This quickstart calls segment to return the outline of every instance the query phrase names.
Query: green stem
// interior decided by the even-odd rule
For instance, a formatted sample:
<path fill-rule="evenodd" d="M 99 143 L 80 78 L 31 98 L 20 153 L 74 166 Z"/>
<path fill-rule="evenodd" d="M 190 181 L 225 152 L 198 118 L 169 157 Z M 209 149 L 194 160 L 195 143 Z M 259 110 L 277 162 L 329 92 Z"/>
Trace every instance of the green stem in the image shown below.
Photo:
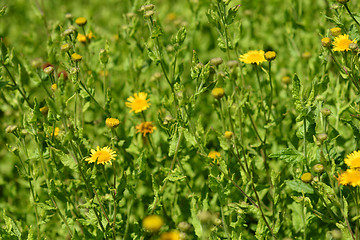
<path fill-rule="evenodd" d="M 356 20 L 354 16 L 351 12 L 346 3 L 344 5 L 346 9 L 349 14 L 359 27 L 360 27 L 360 25 L 358 21 Z"/>
<path fill-rule="evenodd" d="M 30 102 L 28 98 L 27 98 L 25 94 L 22 90 L 19 85 L 18 86 L 14 78 L 8 69 L 7 66 L 2 63 L 3 68 L 4 67 L 8 74 L 10 78 L 16 89 L 18 89 L 18 90 L 22 96 L 29 106 L 31 108 L 33 108 L 33 106 Z"/>

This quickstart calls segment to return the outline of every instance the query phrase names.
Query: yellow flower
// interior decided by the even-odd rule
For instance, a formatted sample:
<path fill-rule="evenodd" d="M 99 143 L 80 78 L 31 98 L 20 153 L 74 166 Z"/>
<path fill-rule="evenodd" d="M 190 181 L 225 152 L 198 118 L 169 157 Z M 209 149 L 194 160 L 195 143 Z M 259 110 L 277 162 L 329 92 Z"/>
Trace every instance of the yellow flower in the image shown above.
<path fill-rule="evenodd" d="M 57 89 L 57 84 L 55 83 L 51 85 L 51 89 L 52 91 L 56 91 Z"/>
<path fill-rule="evenodd" d="M 162 217 L 161 217 L 157 215 L 149 215 L 144 218 L 142 222 L 142 225 L 145 230 L 149 232 L 158 232 L 163 225 L 164 222 L 163 221 Z"/>
<path fill-rule="evenodd" d="M 213 97 L 219 100 L 220 99 L 225 95 L 225 93 L 223 88 L 214 88 L 211 93 Z"/>
<path fill-rule="evenodd" d="M 82 60 L 82 56 L 76 53 L 73 53 L 71 56 L 72 60 L 76 62 L 81 61 Z"/>
<path fill-rule="evenodd" d="M 78 33 L 77 38 L 78 41 L 82 43 L 86 43 L 87 39 L 88 38 L 84 35 L 80 33 Z"/>
<path fill-rule="evenodd" d="M 275 59 L 276 57 L 276 52 L 274 51 L 267 51 L 264 56 L 267 61 L 271 61 Z"/>
<path fill-rule="evenodd" d="M 322 38 L 321 41 L 323 47 L 330 47 L 331 43 L 331 39 L 328 37 L 324 37 L 326 38 Z"/>
<path fill-rule="evenodd" d="M 153 131 L 157 128 L 151 123 L 153 122 L 142 122 L 142 123 L 136 126 L 137 132 L 135 133 L 139 133 L 139 132 L 143 134 L 143 136 L 147 136 L 145 135 L 149 133 L 153 133 Z"/>
<path fill-rule="evenodd" d="M 301 180 L 305 183 L 310 183 L 313 179 L 313 177 L 311 173 L 307 172 L 308 173 L 304 173 L 301 177 Z"/>
<path fill-rule="evenodd" d="M 355 151 L 350 154 L 348 155 L 347 156 L 344 161 L 345 161 L 346 164 L 351 168 L 360 168 L 360 151 Z"/>
<path fill-rule="evenodd" d="M 80 26 L 84 26 L 87 22 L 87 19 L 84 17 L 78 17 L 75 21 L 76 24 Z"/>
<path fill-rule="evenodd" d="M 143 111 L 147 109 L 150 105 L 149 100 L 145 99 L 147 98 L 147 93 L 141 92 L 137 93 L 135 93 L 134 96 L 130 96 L 127 100 L 128 102 L 125 103 L 126 106 L 132 109 L 129 111 L 132 112 L 138 113 Z"/>
<path fill-rule="evenodd" d="M 118 126 L 120 122 L 118 119 L 114 118 L 107 118 L 105 124 L 106 122 L 106 126 L 110 128 L 114 128 L 118 127 Z"/>
<path fill-rule="evenodd" d="M 337 27 L 333 27 L 335 28 L 331 28 L 330 31 L 332 36 L 336 37 L 340 35 L 341 33 L 341 28 Z"/>
<path fill-rule="evenodd" d="M 59 135 L 60 129 L 57 127 L 56 126 L 54 130 L 51 134 L 51 136 L 55 136 L 55 137 Z"/>
<path fill-rule="evenodd" d="M 264 52 L 263 50 L 257 51 L 259 50 L 252 50 L 254 51 L 249 51 L 246 53 L 240 56 L 240 61 L 241 61 L 247 64 L 255 64 L 259 65 L 261 62 L 265 62 L 266 60 L 264 56 Z"/>
<path fill-rule="evenodd" d="M 46 116 L 49 110 L 50 109 L 46 106 L 45 106 L 43 107 L 42 107 L 39 109 L 41 113 L 45 116 Z"/>
<path fill-rule="evenodd" d="M 360 186 L 360 171 L 356 169 L 347 169 L 346 171 L 339 175 L 337 179 L 339 183 L 339 184 L 344 185 L 350 185 L 354 187 L 359 186 Z"/>
<path fill-rule="evenodd" d="M 221 156 L 220 152 L 215 151 L 211 151 L 208 155 L 208 157 L 213 159 L 213 163 L 219 164 L 219 162 L 218 158 L 222 157 Z"/>
<path fill-rule="evenodd" d="M 95 36 L 92 32 L 91 30 L 86 36 L 87 39 L 92 40 L 90 39 L 95 38 Z"/>
<path fill-rule="evenodd" d="M 225 131 L 224 135 L 226 139 L 231 139 L 233 135 L 233 132 L 229 131 Z"/>
<path fill-rule="evenodd" d="M 96 149 L 97 150 L 91 149 L 91 156 L 85 159 L 85 161 L 87 161 L 90 163 L 97 162 L 97 164 L 112 164 L 110 160 L 114 160 L 117 155 L 116 156 L 116 152 L 111 149 L 112 148 L 106 147 L 100 148 L 98 145 Z"/>
<path fill-rule="evenodd" d="M 161 240 L 180 240 L 180 233 L 177 231 L 172 231 L 168 232 L 165 232 L 161 234 L 160 239 Z"/>
<path fill-rule="evenodd" d="M 353 43 L 357 43 L 356 39 L 352 40 L 349 39 L 349 35 L 345 34 L 337 37 L 335 37 L 333 45 L 334 45 L 333 50 L 334 51 L 350 51 L 349 44 Z"/>

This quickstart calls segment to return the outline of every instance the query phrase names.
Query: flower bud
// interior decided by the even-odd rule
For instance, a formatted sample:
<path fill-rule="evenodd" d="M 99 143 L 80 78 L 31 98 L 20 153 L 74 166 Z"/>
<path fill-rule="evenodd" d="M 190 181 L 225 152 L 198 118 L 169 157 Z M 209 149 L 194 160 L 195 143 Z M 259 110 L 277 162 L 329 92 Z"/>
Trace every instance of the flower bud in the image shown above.
<path fill-rule="evenodd" d="M 210 61 L 210 65 L 216 66 L 220 65 L 223 61 L 223 59 L 219 57 L 215 58 L 212 58 Z"/>
<path fill-rule="evenodd" d="M 48 114 L 49 108 L 47 106 L 43 106 L 45 107 L 42 107 L 39 109 L 41 113 L 45 116 Z"/>
<path fill-rule="evenodd" d="M 87 40 L 86 35 L 80 34 L 82 33 L 78 33 L 77 38 L 78 41 L 82 43 L 86 43 Z"/>
<path fill-rule="evenodd" d="M 80 26 L 84 26 L 87 22 L 87 19 L 84 17 L 78 17 L 75 21 L 76 24 Z"/>
<path fill-rule="evenodd" d="M 55 83 L 51 85 L 51 89 L 54 93 L 57 89 L 57 84 Z"/>
<path fill-rule="evenodd" d="M 318 173 L 322 173 L 324 170 L 324 166 L 321 164 L 315 164 L 313 167 L 314 172 Z"/>
<path fill-rule="evenodd" d="M 339 2 L 341 4 L 345 4 L 350 1 L 348 0 L 337 0 L 337 2 Z"/>
<path fill-rule="evenodd" d="M 66 13 L 65 16 L 66 19 L 71 20 L 73 19 L 73 15 L 70 13 Z"/>
<path fill-rule="evenodd" d="M 305 173 L 301 176 L 301 180 L 305 183 L 310 183 L 313 179 L 313 177 L 311 173 Z"/>
<path fill-rule="evenodd" d="M 64 37 L 68 36 L 74 33 L 74 29 L 70 28 L 69 28 L 65 30 L 61 35 Z"/>
<path fill-rule="evenodd" d="M 162 217 L 161 217 L 157 215 L 151 215 L 147 216 L 143 219 L 142 224 L 143 228 L 147 231 L 152 233 L 157 232 L 158 232 L 163 225 L 164 223 Z"/>
<path fill-rule="evenodd" d="M 270 62 L 271 61 L 273 61 L 276 57 L 276 52 L 274 51 L 267 51 L 264 56 L 266 60 Z"/>
<path fill-rule="evenodd" d="M 327 108 L 323 108 L 322 110 L 321 108 L 321 113 L 322 113 L 324 117 L 328 117 L 331 113 L 331 110 Z"/>
<path fill-rule="evenodd" d="M 222 88 L 214 88 L 211 93 L 213 97 L 217 99 L 218 100 L 220 100 L 225 94 L 224 89 Z"/>
<path fill-rule="evenodd" d="M 146 11 L 144 14 L 144 17 L 147 18 L 149 18 L 153 16 L 154 15 L 154 11 L 152 10 L 148 10 L 150 11 Z"/>
<path fill-rule="evenodd" d="M 358 49 L 358 45 L 355 43 L 350 43 L 349 45 L 349 49 L 353 51 L 356 51 Z"/>
<path fill-rule="evenodd" d="M 239 64 L 240 63 L 236 60 L 230 60 L 230 62 L 229 60 L 227 64 L 229 68 L 236 68 Z"/>
<path fill-rule="evenodd" d="M 233 132 L 229 131 L 225 131 L 224 135 L 226 139 L 231 139 L 233 135 Z"/>
<path fill-rule="evenodd" d="M 99 58 L 101 63 L 105 65 L 106 64 L 108 63 L 108 59 L 109 59 L 108 53 L 105 49 L 101 49 L 99 53 Z"/>
<path fill-rule="evenodd" d="M 154 4 L 147 4 L 149 5 L 145 5 L 143 6 L 145 11 L 153 10 L 155 6 Z"/>
<path fill-rule="evenodd" d="M 324 37 L 326 38 L 322 38 L 321 41 L 323 47 L 330 47 L 331 45 L 331 39 L 328 37 Z"/>
<path fill-rule="evenodd" d="M 341 33 L 341 28 L 337 27 L 333 28 L 331 28 L 330 31 L 332 36 L 336 37 L 340 35 Z"/>
<path fill-rule="evenodd" d="M 321 142 L 323 142 L 327 140 L 328 139 L 328 135 L 326 133 L 322 133 L 317 135 L 317 139 Z"/>
<path fill-rule="evenodd" d="M 106 121 L 106 126 L 110 128 L 115 128 L 119 126 L 120 121 L 118 119 L 114 118 L 107 118 Z"/>

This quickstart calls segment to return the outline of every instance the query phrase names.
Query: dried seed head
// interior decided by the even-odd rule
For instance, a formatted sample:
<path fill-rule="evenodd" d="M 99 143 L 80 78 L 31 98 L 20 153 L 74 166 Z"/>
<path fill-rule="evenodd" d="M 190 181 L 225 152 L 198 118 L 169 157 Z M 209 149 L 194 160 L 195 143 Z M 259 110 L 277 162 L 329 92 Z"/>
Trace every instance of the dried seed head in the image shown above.
<path fill-rule="evenodd" d="M 153 16 L 154 15 L 154 11 L 153 10 L 149 10 L 149 11 L 144 12 L 144 16 L 145 18 L 149 18 Z"/>
<path fill-rule="evenodd" d="M 235 68 L 239 65 L 239 61 L 235 60 L 231 60 L 227 62 L 227 64 L 229 67 L 230 68 Z"/>
<path fill-rule="evenodd" d="M 49 75 L 54 72 L 54 67 L 53 66 L 50 66 L 46 67 L 43 71 L 47 74 Z"/>
<path fill-rule="evenodd" d="M 317 139 L 321 142 L 323 142 L 327 140 L 328 139 L 328 135 L 326 133 L 322 133 L 317 135 Z"/>
<path fill-rule="evenodd" d="M 350 43 L 349 45 L 349 49 L 353 51 L 356 51 L 358 49 L 358 45 L 355 43 Z"/>
<path fill-rule="evenodd" d="M 322 113 L 324 117 L 329 117 L 327 116 L 331 115 L 331 110 L 327 108 L 323 108 L 322 110 L 321 108 L 321 113 Z"/>
<path fill-rule="evenodd" d="M 71 44 L 67 43 L 66 43 L 62 45 L 61 46 L 61 51 L 66 52 L 68 52 L 71 48 Z"/>
<path fill-rule="evenodd" d="M 65 16 L 66 19 L 71 20 L 73 19 L 73 15 L 70 13 L 66 13 Z"/>
<path fill-rule="evenodd" d="M 339 2 L 341 4 L 345 4 L 350 1 L 348 0 L 337 0 L 337 2 Z"/>

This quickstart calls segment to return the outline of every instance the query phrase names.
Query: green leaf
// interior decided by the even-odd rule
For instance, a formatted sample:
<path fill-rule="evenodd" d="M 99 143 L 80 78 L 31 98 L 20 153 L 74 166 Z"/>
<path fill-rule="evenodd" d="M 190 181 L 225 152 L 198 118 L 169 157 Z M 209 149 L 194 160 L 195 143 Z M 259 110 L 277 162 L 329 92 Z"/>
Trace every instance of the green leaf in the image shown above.
<path fill-rule="evenodd" d="M 226 25 L 229 25 L 233 23 L 235 18 L 236 14 L 238 11 L 240 7 L 240 5 L 237 5 L 229 9 L 227 14 L 226 21 Z"/>
<path fill-rule="evenodd" d="M 196 138 L 187 130 L 189 129 L 183 129 L 183 133 L 186 140 L 191 146 L 196 146 L 197 144 Z"/>
<path fill-rule="evenodd" d="M 168 156 L 172 156 L 175 152 L 176 147 L 178 139 L 178 135 L 176 132 L 172 137 L 170 141 L 169 147 L 169 151 Z"/>
<path fill-rule="evenodd" d="M 294 179 L 296 180 L 286 180 L 285 182 L 288 187 L 294 191 L 301 193 L 307 193 L 312 194 L 314 193 L 314 189 L 308 184 L 305 183 L 298 179 Z"/>
<path fill-rule="evenodd" d="M 296 150 L 291 148 L 286 148 L 288 149 L 281 150 L 280 152 L 272 154 L 269 155 L 270 158 L 277 158 L 291 164 L 298 163 L 304 160 L 305 160 L 305 158 L 301 153 Z"/>
<path fill-rule="evenodd" d="M 72 170 L 76 172 L 78 172 L 77 164 L 73 158 L 68 155 L 63 154 L 62 153 L 59 157 L 64 166 L 66 166 L 70 168 Z"/>
<path fill-rule="evenodd" d="M 179 168 L 175 168 L 174 170 L 170 171 L 169 175 L 162 181 L 164 182 L 169 181 L 174 182 L 182 180 L 186 178 L 186 176 L 184 176 Z"/>
<path fill-rule="evenodd" d="M 195 233 L 199 239 L 201 239 L 203 235 L 203 230 L 201 224 L 201 223 L 197 217 L 197 213 L 199 209 L 197 205 L 198 204 L 195 198 L 193 196 L 190 203 L 191 209 L 190 208 L 191 214 L 191 222 L 194 228 L 195 232 Z"/>
<path fill-rule="evenodd" d="M 0 17 L 6 14 L 7 13 L 6 9 L 7 11 L 7 6 L 6 6 L 2 7 L 2 9 L 0 11 Z"/>
<path fill-rule="evenodd" d="M 153 29 L 151 36 L 152 39 L 157 38 L 158 38 L 163 35 L 163 32 L 160 26 L 157 22 L 154 22 Z"/>

